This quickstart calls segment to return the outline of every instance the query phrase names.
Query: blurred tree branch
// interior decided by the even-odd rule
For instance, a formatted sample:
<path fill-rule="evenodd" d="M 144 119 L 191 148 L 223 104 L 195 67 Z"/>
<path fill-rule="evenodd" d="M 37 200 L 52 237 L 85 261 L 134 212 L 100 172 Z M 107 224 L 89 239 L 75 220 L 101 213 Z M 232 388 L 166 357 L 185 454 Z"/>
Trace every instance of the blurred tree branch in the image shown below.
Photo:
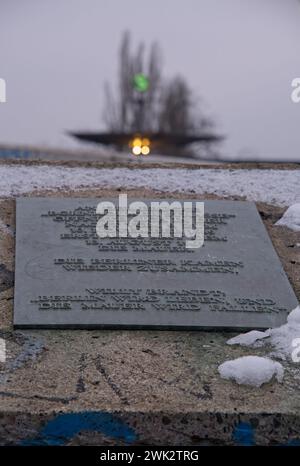
<path fill-rule="evenodd" d="M 213 122 L 203 115 L 199 107 L 199 103 L 183 76 L 177 76 L 168 81 L 163 81 L 161 73 L 162 67 L 162 57 L 158 43 L 153 43 L 150 48 L 150 52 L 148 58 L 145 52 L 145 45 L 141 42 L 138 46 L 135 54 L 131 52 L 131 41 L 130 34 L 127 30 L 122 38 L 119 56 L 119 92 L 114 96 L 108 83 L 104 86 L 105 98 L 105 106 L 104 121 L 109 131 L 129 133 L 140 131 L 150 132 L 190 134 L 212 128 Z M 138 93 L 133 84 L 134 76 L 141 73 L 145 74 L 150 82 L 149 89 L 143 94 Z"/>

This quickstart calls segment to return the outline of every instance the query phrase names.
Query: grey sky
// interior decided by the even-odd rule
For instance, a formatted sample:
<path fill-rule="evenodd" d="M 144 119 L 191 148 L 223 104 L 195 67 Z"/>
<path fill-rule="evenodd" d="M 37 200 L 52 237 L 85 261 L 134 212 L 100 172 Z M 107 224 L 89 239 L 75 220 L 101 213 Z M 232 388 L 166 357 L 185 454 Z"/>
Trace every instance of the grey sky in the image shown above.
<path fill-rule="evenodd" d="M 102 85 L 105 79 L 116 80 L 117 54 L 122 30 L 131 29 L 134 44 L 143 38 L 147 44 L 157 39 L 162 47 L 164 58 L 164 73 L 166 77 L 179 73 L 185 76 L 198 94 L 203 97 L 206 110 L 216 119 L 218 130 L 228 136 L 223 152 L 232 157 L 238 155 L 300 160 L 300 104 L 293 104 L 290 98 L 292 78 L 300 76 L 300 2 L 295 0 L 63 0 L 0 0 L 0 76 L 7 82 L 7 104 L 0 104 L 0 142 L 42 144 L 65 147 L 73 143 L 63 134 L 64 129 L 96 129 L 102 127 Z"/>

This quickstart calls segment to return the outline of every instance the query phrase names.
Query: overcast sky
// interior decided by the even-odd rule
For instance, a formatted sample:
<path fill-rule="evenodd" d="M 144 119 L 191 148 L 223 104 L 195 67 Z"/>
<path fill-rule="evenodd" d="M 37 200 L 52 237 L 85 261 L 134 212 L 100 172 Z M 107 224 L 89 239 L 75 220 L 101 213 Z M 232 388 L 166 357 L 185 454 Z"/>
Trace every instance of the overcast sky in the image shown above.
<path fill-rule="evenodd" d="M 102 115 L 103 107 L 102 85 L 105 80 L 116 81 L 117 55 L 122 31 L 130 29 L 134 43 L 142 39 L 147 43 L 156 40 L 160 43 L 164 57 L 164 73 L 166 77 L 179 73 L 187 78 L 191 86 L 204 101 L 206 111 L 216 120 L 218 131 L 228 136 L 222 152 L 229 156 L 300 160 L 300 105 L 291 101 L 291 80 L 300 76 L 300 4 L 297 0 L 28 0 L 0 0 L 0 77 L 5 79 L 7 84 L 7 102 L 0 105 L 0 142 L 40 144 L 59 147 L 71 145 L 69 138 L 63 135 L 64 130 L 103 129 Z"/>

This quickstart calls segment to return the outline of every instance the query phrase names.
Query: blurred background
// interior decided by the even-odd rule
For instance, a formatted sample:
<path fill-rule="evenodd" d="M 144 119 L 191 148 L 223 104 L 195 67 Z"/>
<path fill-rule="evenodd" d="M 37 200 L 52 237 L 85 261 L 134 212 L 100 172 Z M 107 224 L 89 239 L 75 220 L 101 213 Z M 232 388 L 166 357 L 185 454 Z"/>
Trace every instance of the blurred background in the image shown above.
<path fill-rule="evenodd" d="M 0 157 L 76 158 L 90 160 L 121 160 L 146 155 L 148 160 L 205 160 L 300 161 L 300 104 L 291 102 L 292 80 L 300 75 L 300 2 L 294 0 L 143 0 L 0 0 L 0 77 L 6 80 L 7 102 L 0 105 Z M 90 138 L 98 144 L 87 143 Z"/>

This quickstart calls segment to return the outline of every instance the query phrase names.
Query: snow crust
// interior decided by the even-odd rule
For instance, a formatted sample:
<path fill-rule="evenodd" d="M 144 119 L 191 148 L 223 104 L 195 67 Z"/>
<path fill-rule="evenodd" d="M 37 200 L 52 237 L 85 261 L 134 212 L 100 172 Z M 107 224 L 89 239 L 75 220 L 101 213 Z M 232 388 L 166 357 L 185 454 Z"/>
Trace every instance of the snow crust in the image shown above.
<path fill-rule="evenodd" d="M 285 226 L 295 231 L 300 231 L 300 203 L 296 203 L 296 204 L 291 205 L 286 211 L 282 217 L 275 225 L 284 226 Z"/>
<path fill-rule="evenodd" d="M 256 387 L 260 387 L 265 383 L 269 383 L 274 377 L 278 382 L 282 382 L 284 373 L 284 368 L 279 362 L 275 362 L 268 358 L 256 356 L 244 356 L 236 359 L 227 361 L 220 365 L 218 369 L 222 378 L 226 379 L 233 380 L 237 383 Z"/>
<path fill-rule="evenodd" d="M 43 165 L 26 166 L 22 165 L 8 165 L 2 164 L 0 168 L 0 197 L 12 197 L 43 190 L 66 189 L 78 190 L 90 187 L 127 189 L 132 188 L 147 188 L 165 192 L 195 193 L 199 194 L 208 193 L 223 196 L 241 196 L 248 200 L 264 202 L 283 206 L 300 203 L 300 170 L 226 169 L 175 169 L 168 168 L 146 169 L 137 169 L 121 168 L 105 169 Z"/>
<path fill-rule="evenodd" d="M 250 356 L 246 356 L 225 362 L 218 367 L 219 372 L 222 378 L 233 380 L 237 383 L 258 387 L 274 379 L 280 382 L 283 380 L 284 368 L 278 361 L 274 361 L 269 357 L 273 357 L 286 361 L 291 360 L 294 362 L 300 362 L 300 304 L 296 308 L 291 311 L 287 318 L 287 322 L 279 327 L 267 330 L 263 332 L 254 330 L 234 337 L 228 340 L 226 344 L 233 345 L 239 345 L 253 348 L 260 346 L 269 345 L 272 349 L 268 357 Z M 297 361 L 293 360 L 293 355 L 297 357 Z"/>
<path fill-rule="evenodd" d="M 256 347 L 258 342 L 262 343 L 263 345 L 268 344 L 273 348 L 270 355 L 278 358 L 284 360 L 290 359 L 294 348 L 293 343 L 294 339 L 300 338 L 300 304 L 288 315 L 287 323 L 279 327 L 266 330 L 265 332 L 253 331 L 242 334 L 228 340 L 226 344 L 233 345 L 238 345 L 251 347 Z M 263 343 L 259 341 L 263 339 Z"/>

